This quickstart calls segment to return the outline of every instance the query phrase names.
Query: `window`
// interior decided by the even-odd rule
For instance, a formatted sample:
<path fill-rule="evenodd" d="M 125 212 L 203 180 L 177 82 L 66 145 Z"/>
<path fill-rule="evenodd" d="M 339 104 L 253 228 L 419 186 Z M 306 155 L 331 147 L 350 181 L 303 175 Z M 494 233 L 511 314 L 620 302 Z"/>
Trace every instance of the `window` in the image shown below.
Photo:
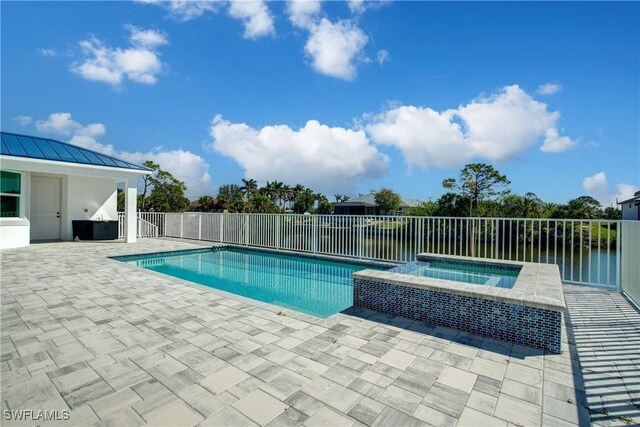
<path fill-rule="evenodd" d="M 20 217 L 21 174 L 12 172 L 2 171 L 0 173 L 0 217 Z"/>

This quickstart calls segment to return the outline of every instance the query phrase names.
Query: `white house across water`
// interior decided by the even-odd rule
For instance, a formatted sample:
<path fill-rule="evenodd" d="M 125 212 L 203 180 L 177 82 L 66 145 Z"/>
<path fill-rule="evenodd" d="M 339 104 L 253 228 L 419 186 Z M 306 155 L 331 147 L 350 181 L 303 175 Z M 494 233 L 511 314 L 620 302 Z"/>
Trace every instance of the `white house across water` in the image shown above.
<path fill-rule="evenodd" d="M 618 202 L 622 209 L 622 220 L 640 220 L 640 190 L 634 194 L 634 197 Z"/>
<path fill-rule="evenodd" d="M 117 184 L 125 183 L 125 242 L 132 242 L 136 240 L 137 228 L 136 200 L 137 196 L 137 177 L 152 173 L 149 169 L 109 156 L 67 143 L 44 138 L 1 132 L 0 169 L 1 174 L 0 205 L 0 249 L 28 246 L 32 242 L 42 241 L 73 240 L 72 225 L 74 220 L 91 220 L 96 221 L 117 220 Z"/>

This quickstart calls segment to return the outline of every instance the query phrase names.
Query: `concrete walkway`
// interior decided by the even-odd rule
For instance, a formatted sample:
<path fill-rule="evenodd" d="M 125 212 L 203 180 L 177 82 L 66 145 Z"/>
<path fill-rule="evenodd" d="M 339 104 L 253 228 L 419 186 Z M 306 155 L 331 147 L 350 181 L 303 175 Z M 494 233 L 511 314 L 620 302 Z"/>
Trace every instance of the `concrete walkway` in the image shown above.
<path fill-rule="evenodd" d="M 140 269 L 106 258 L 113 255 L 193 248 L 193 243 L 155 239 L 134 244 L 74 242 L 42 244 L 2 252 L 1 371 L 2 425 L 306 425 L 372 425 L 377 426 L 446 425 L 589 425 L 587 404 L 592 405 L 595 377 L 583 382 L 577 358 L 590 370 L 601 366 L 590 365 L 590 338 L 596 331 L 611 336 L 620 332 L 607 305 L 611 301 L 632 317 L 632 313 L 616 295 L 587 292 L 583 298 L 580 288 L 572 288 L 569 298 L 575 344 L 564 343 L 561 355 L 545 355 L 538 351 L 419 322 L 356 310 L 321 319 Z M 607 387 L 632 399 L 639 368 L 626 347 L 615 354 L 619 358 L 616 373 L 628 375 L 629 382 L 619 379 L 607 383 Z M 70 411 L 70 420 L 53 422 L 8 420 L 7 415 L 20 410 Z M 603 313 L 596 328 L 572 300 L 584 302 L 589 298 Z M 636 330 L 624 326 L 629 335 L 619 341 L 621 347 L 638 338 Z M 594 412 L 593 420 L 624 424 L 620 419 L 599 420 Z M 628 404 L 620 414 L 631 414 Z"/>

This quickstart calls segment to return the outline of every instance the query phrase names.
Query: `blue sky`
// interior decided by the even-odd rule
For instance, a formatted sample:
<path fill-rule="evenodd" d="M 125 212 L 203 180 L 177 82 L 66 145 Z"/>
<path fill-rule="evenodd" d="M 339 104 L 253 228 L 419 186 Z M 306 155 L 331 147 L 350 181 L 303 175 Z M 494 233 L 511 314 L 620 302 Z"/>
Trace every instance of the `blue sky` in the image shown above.
<path fill-rule="evenodd" d="M 640 182 L 640 84 L 640 8 L 638 3 L 570 3 L 355 2 L 146 2 L 2 2 L 2 46 L 1 117 L 3 130 L 54 137 L 139 162 L 150 158 L 186 182 L 190 198 L 216 193 L 220 184 L 237 183 L 244 177 L 304 184 L 322 192 L 354 195 L 387 186 L 406 196 L 426 200 L 442 195 L 441 180 L 456 175 L 466 162 L 489 162 L 511 179 L 514 193 L 534 192 L 546 201 L 561 202 L 588 193 L 605 204 L 636 191 Z"/>

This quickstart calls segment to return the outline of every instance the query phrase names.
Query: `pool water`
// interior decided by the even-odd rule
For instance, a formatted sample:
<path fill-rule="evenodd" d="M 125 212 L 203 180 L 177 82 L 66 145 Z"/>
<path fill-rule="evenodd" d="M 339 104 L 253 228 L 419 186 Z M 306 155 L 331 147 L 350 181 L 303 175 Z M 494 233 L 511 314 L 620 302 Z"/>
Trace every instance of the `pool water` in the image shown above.
<path fill-rule="evenodd" d="M 393 272 L 411 275 L 459 282 L 469 284 L 506 288 L 512 288 L 516 280 L 520 270 L 518 267 L 504 268 L 479 263 L 461 262 L 442 260 L 431 260 L 429 261 L 419 261 L 406 264 L 389 271 Z"/>
<path fill-rule="evenodd" d="M 351 273 L 366 269 L 384 270 L 389 268 L 382 266 L 330 261 L 233 248 L 208 250 L 182 251 L 164 254 L 118 257 L 114 258 L 126 263 L 217 289 L 321 317 L 326 317 L 341 311 L 353 305 L 353 286 Z"/>

